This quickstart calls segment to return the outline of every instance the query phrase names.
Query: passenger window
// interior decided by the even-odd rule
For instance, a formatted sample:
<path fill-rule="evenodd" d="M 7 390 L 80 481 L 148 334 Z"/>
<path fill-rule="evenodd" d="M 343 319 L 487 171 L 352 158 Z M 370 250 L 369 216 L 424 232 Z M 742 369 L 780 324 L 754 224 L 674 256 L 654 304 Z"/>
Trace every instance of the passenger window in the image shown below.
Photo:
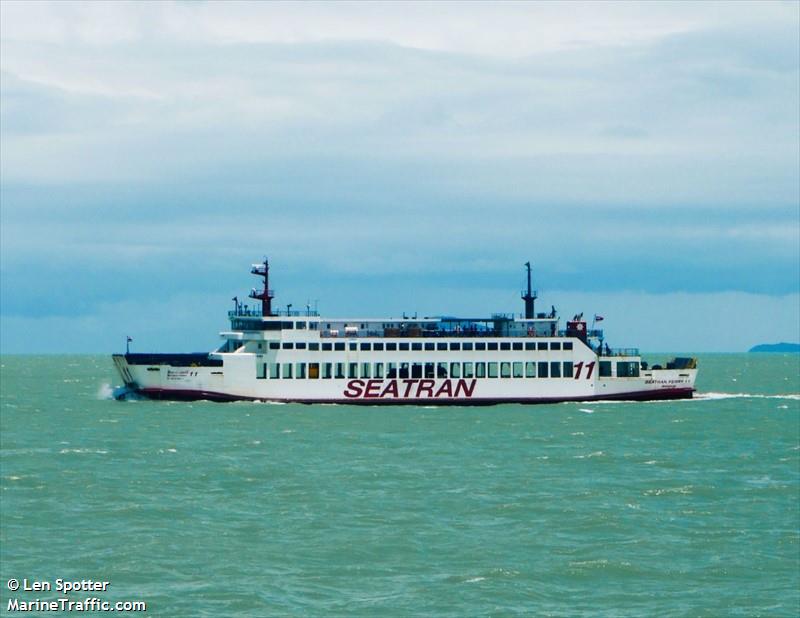
<path fill-rule="evenodd" d="M 568 378 L 572 378 L 573 376 L 573 363 L 571 362 L 564 362 L 563 365 L 563 377 Z"/>
<path fill-rule="evenodd" d="M 548 376 L 548 363 L 546 362 L 539 362 L 537 367 L 538 371 L 538 377 L 543 378 L 547 378 Z"/>
<path fill-rule="evenodd" d="M 474 378 L 474 370 L 472 362 L 464 362 L 463 365 L 463 378 Z"/>
<path fill-rule="evenodd" d="M 358 367 L 357 363 L 349 363 L 348 368 L 348 378 L 352 379 L 353 378 L 358 378 Z"/>
<path fill-rule="evenodd" d="M 523 363 L 521 362 L 514 362 L 513 365 L 513 377 L 516 378 L 522 378 L 523 376 Z"/>
<path fill-rule="evenodd" d="M 536 363 L 534 362 L 527 362 L 525 363 L 526 367 L 526 377 L 529 378 L 535 378 L 536 376 Z"/>
<path fill-rule="evenodd" d="M 461 367 L 459 362 L 454 362 L 450 364 L 450 377 L 453 378 L 459 378 L 460 376 L 460 371 Z"/>
<path fill-rule="evenodd" d="M 344 374 L 344 363 L 336 363 L 336 373 L 335 375 L 336 379 L 344 379 L 345 375 Z"/>
<path fill-rule="evenodd" d="M 551 362 L 550 367 L 550 377 L 555 378 L 561 377 L 561 363 L 557 362 Z"/>
<path fill-rule="evenodd" d="M 446 362 L 439 362 L 437 365 L 437 378 L 448 378 L 447 364 Z"/>
<path fill-rule="evenodd" d="M 279 379 L 280 377 L 280 364 L 278 363 L 271 363 L 270 366 L 270 379 Z"/>
<path fill-rule="evenodd" d="M 295 374 L 296 379 L 306 379 L 306 363 L 296 363 L 296 376 Z"/>
<path fill-rule="evenodd" d="M 486 362 L 476 362 L 475 365 L 475 374 L 477 378 L 486 378 Z"/>
<path fill-rule="evenodd" d="M 371 364 L 367 362 L 363 362 L 365 363 L 362 363 L 361 372 L 361 377 L 364 378 L 370 378 L 371 376 L 370 377 Z"/>
<path fill-rule="evenodd" d="M 496 362 L 489 362 L 488 364 L 487 362 L 488 368 L 488 377 L 491 378 L 497 378 L 498 376 L 498 363 Z"/>
<path fill-rule="evenodd" d="M 383 378 L 384 376 L 384 364 L 382 363 L 375 363 L 374 370 L 374 377 L 377 378 Z"/>
<path fill-rule="evenodd" d="M 324 363 L 323 366 L 322 378 L 325 379 L 331 379 L 332 375 L 332 363 Z"/>
<path fill-rule="evenodd" d="M 510 362 L 501 362 L 500 366 L 501 372 L 501 378 L 511 378 L 511 367 Z"/>
<path fill-rule="evenodd" d="M 284 363 L 283 366 L 283 379 L 290 379 L 293 377 L 292 374 L 292 364 L 290 363 Z"/>

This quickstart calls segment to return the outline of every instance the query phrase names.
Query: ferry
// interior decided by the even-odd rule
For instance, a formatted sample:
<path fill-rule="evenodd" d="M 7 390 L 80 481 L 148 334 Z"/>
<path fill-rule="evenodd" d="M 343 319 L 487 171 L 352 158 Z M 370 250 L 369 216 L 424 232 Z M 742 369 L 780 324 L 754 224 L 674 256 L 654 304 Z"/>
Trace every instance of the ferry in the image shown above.
<path fill-rule="evenodd" d="M 610 348 L 601 329 L 595 327 L 604 318 L 595 315 L 590 325 L 581 313 L 565 321 L 563 327 L 554 306 L 549 312 L 535 312 L 538 293 L 531 288 L 531 265 L 527 262 L 527 290 L 523 290 L 524 314 L 499 313 L 483 318 L 445 316 L 385 318 L 324 318 L 309 307 L 302 311 L 274 308 L 274 291 L 269 287 L 270 265 L 267 259 L 251 267 L 251 273 L 262 279 L 263 286 L 250 292 L 252 307 L 233 297 L 234 308 L 228 312 L 230 329 L 221 333 L 221 346 L 209 353 L 178 354 L 131 353 L 128 345 L 125 354 L 115 354 L 112 358 L 125 386 L 117 390 L 118 399 L 134 394 L 154 399 L 227 401 L 244 400 L 308 403 L 454 405 L 527 404 L 607 400 L 660 400 L 692 398 L 697 373 L 696 358 L 676 357 L 665 363 L 649 365 L 635 348 Z"/>

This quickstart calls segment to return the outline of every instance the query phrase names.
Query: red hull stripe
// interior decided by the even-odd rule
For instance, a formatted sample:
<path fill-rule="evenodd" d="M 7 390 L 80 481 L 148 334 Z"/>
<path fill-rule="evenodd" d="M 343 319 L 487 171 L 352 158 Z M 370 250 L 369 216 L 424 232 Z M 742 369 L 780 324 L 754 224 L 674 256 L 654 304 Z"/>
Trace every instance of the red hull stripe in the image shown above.
<path fill-rule="evenodd" d="M 370 405 L 436 405 L 479 406 L 505 404 L 547 404 L 567 402 L 612 401 L 647 401 L 685 399 L 692 398 L 694 388 L 682 388 L 640 391 L 610 395 L 598 395 L 589 397 L 559 398 L 449 398 L 366 399 L 360 398 L 349 399 L 345 398 L 337 399 L 293 399 L 273 398 L 267 399 L 198 390 L 145 388 L 135 391 L 151 399 L 187 401 L 205 400 L 221 402 L 240 401 L 270 401 L 284 403 Z"/>

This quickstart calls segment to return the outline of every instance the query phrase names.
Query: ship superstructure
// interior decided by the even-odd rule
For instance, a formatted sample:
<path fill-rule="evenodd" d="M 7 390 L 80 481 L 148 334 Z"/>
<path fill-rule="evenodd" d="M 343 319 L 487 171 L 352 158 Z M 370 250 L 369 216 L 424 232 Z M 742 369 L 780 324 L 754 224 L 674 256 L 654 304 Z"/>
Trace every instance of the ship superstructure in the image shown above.
<path fill-rule="evenodd" d="M 535 312 L 536 293 L 531 286 L 531 265 L 527 263 L 527 289 L 522 292 L 525 309 L 522 315 L 499 313 L 486 318 L 440 317 L 360 318 L 324 318 L 309 307 L 302 311 L 272 308 L 274 293 L 269 286 L 269 262 L 252 266 L 251 272 L 263 280 L 263 286 L 248 295 L 258 303 L 254 308 L 234 299 L 234 309 L 229 311 L 230 329 L 221 333 L 222 345 L 210 354 L 119 354 L 112 357 L 128 391 L 159 399 L 255 400 L 312 403 L 477 405 L 503 403 L 543 403 L 567 401 L 676 399 L 692 397 L 697 370 L 694 358 L 674 358 L 663 366 L 644 363 L 637 349 L 612 349 L 604 340 L 603 331 L 577 314 L 562 327 L 554 306 L 549 312 Z"/>

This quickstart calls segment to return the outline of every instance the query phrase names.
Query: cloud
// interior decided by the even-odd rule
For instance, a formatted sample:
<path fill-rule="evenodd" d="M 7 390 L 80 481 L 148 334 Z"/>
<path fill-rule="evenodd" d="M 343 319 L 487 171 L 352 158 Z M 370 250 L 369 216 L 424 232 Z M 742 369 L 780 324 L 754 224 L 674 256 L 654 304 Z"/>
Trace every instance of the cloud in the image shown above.
<path fill-rule="evenodd" d="M 222 285 L 236 294 L 241 266 L 267 252 L 283 265 L 289 294 L 303 296 L 309 288 L 371 302 L 359 289 L 384 297 L 395 282 L 412 276 L 420 288 L 485 289 L 516 289 L 519 263 L 532 258 L 546 287 L 609 293 L 744 293 L 783 296 L 797 292 L 800 264 L 798 205 L 800 201 L 800 74 L 797 55 L 800 8 L 794 3 L 572 3 L 568 12 L 557 3 L 2 3 L 0 7 L 0 161 L 2 314 L 20 319 L 28 315 L 55 320 L 94 315 L 102 303 L 143 303 L 143 296 L 217 295 Z M 324 286 L 338 280 L 351 287 Z"/>

